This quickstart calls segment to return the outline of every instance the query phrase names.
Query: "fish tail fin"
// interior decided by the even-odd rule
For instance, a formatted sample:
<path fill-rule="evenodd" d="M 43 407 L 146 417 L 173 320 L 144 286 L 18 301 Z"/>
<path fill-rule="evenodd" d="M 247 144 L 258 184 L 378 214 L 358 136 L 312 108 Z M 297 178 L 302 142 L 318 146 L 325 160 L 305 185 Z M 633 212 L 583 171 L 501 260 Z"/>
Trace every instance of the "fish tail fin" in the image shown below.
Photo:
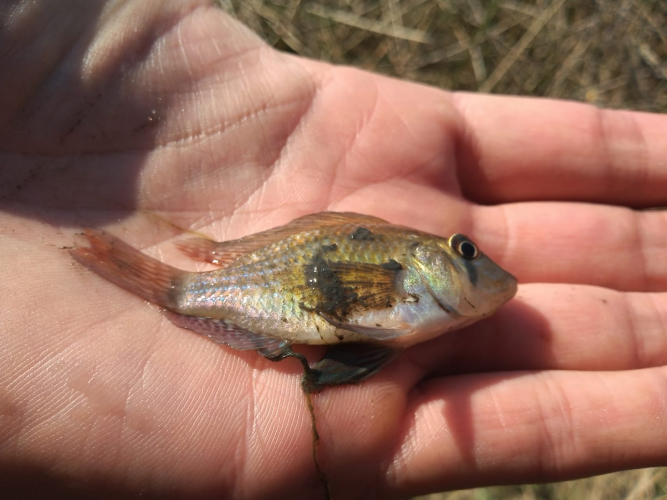
<path fill-rule="evenodd" d="M 175 293 L 187 272 L 172 267 L 146 255 L 115 237 L 99 229 L 86 228 L 83 233 L 91 246 L 69 251 L 73 258 L 85 267 L 111 282 L 155 304 L 168 309 L 173 309 L 177 306 Z"/>

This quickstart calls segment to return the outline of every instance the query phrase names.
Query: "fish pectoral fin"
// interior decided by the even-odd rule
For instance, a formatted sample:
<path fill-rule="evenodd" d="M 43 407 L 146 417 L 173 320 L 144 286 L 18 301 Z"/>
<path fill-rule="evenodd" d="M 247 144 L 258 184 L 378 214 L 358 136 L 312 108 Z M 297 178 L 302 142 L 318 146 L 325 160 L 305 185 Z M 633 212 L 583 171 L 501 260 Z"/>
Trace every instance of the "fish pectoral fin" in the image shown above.
<path fill-rule="evenodd" d="M 219 344 L 227 345 L 238 350 L 264 350 L 268 353 L 274 353 L 276 356 L 281 350 L 290 345 L 289 341 L 251 332 L 240 327 L 223 319 L 219 319 L 178 314 L 170 311 L 165 311 L 165 314 L 171 322 L 180 327 L 187 329 L 204 336 Z"/>
<path fill-rule="evenodd" d="M 351 213 L 323 212 L 308 215 L 298 218 L 285 225 L 247 236 L 239 239 L 220 242 L 204 238 L 192 238 L 180 241 L 176 243 L 177 248 L 186 255 L 196 260 L 206 262 L 225 267 L 243 255 L 257 250 L 291 235 L 325 226 L 354 223 L 364 224 L 390 224 L 386 221 L 372 216 Z"/>
<path fill-rule="evenodd" d="M 378 341 L 386 341 L 394 339 L 401 336 L 407 335 L 413 332 L 412 328 L 406 325 L 398 325 L 391 327 L 371 326 L 341 321 L 332 316 L 322 313 L 319 315 L 329 323 L 337 328 L 360 334 Z"/>
<path fill-rule="evenodd" d="M 381 264 L 377 264 L 342 262 L 332 262 L 320 257 L 314 260 L 305 270 L 305 275 L 311 291 L 305 308 L 322 315 L 325 319 L 334 318 L 343 322 L 352 315 L 364 311 L 373 311 L 391 308 L 402 299 L 400 291 L 399 275 L 404 267 L 393 259 Z"/>
<path fill-rule="evenodd" d="M 309 392 L 315 392 L 321 390 L 324 386 L 338 385 L 358 382 L 373 375 L 397 356 L 401 351 L 371 344 L 351 343 L 347 344 L 338 344 L 330 347 L 323 358 L 312 366 L 304 377 L 303 384 L 304 389 Z"/>

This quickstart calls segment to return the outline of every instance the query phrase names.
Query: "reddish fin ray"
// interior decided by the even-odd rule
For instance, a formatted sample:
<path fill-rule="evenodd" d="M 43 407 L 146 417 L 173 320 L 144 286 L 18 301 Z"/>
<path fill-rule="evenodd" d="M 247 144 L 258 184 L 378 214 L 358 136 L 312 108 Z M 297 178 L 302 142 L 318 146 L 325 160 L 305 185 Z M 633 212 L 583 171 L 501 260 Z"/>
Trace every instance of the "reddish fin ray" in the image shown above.
<path fill-rule="evenodd" d="M 179 241 L 175 243 L 176 247 L 185 255 L 195 260 L 209 263 L 223 267 L 225 267 L 242 255 L 247 252 L 243 249 L 235 250 L 227 244 L 231 242 L 218 242 L 204 238 L 190 238 L 188 239 Z"/>
<path fill-rule="evenodd" d="M 292 221 L 284 227 L 290 226 L 310 229 L 315 227 L 345 224 L 371 224 L 375 225 L 382 224 L 390 224 L 385 220 L 377 217 L 349 212 L 321 212 L 303 216 Z"/>
<path fill-rule="evenodd" d="M 83 232 L 91 247 L 78 248 L 70 251 L 73 258 L 85 267 L 111 282 L 137 295 L 142 298 L 165 308 L 175 308 L 174 290 L 180 284 L 186 272 L 172 267 L 146 255 L 103 230 L 87 228 Z"/>

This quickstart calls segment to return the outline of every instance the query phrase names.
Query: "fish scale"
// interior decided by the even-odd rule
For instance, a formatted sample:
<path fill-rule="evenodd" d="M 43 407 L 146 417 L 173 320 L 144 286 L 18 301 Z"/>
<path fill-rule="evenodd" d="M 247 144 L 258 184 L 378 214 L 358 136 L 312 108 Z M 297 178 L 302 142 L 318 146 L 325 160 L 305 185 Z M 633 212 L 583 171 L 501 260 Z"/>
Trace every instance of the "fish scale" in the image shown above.
<path fill-rule="evenodd" d="M 493 313 L 516 293 L 516 279 L 492 261 L 468 238 L 459 234 L 444 238 L 392 224 L 377 218 L 358 214 L 325 212 L 299 218 L 286 225 L 239 239 L 223 242 L 195 239 L 179 242 L 178 246 L 187 256 L 219 265 L 221 269 L 200 273 L 181 271 L 147 256 L 103 231 L 85 230 L 90 247 L 73 250 L 72 255 L 77 261 L 106 279 L 164 308 L 168 317 L 177 325 L 238 349 L 256 349 L 269 359 L 276 360 L 291 356 L 300 357 L 288 347 L 293 343 L 331 345 L 329 352 L 307 375 L 314 386 L 348 382 L 366 378 L 394 357 L 388 353 L 467 325 Z M 351 344 L 344 348 L 334 348 L 338 344 Z"/>

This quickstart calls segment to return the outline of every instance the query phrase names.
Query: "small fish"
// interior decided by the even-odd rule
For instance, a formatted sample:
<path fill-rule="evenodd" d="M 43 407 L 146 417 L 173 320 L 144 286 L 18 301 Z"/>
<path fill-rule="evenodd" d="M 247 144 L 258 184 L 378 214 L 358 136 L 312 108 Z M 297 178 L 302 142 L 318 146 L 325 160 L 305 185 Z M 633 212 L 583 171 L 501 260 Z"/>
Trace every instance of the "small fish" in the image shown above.
<path fill-rule="evenodd" d="M 375 373 L 392 360 L 401 349 L 470 324 L 493 313 L 516 294 L 517 280 L 485 256 L 469 238 L 460 234 L 445 238 L 391 224 L 379 218 L 351 213 L 324 212 L 301 217 L 286 225 L 236 240 L 219 242 L 198 238 L 177 242 L 178 249 L 192 258 L 218 265 L 220 269 L 207 272 L 188 272 L 174 268 L 142 253 L 102 230 L 86 229 L 84 233 L 91 246 L 70 251 L 74 259 L 107 280 L 161 307 L 173 323 L 236 349 L 253 349 L 274 362 L 289 357 L 298 357 L 305 369 L 304 386 L 313 392 L 326 386 L 359 381 Z M 322 344 L 330 346 L 322 360 L 310 366 L 303 356 L 292 351 L 291 344 Z"/>

